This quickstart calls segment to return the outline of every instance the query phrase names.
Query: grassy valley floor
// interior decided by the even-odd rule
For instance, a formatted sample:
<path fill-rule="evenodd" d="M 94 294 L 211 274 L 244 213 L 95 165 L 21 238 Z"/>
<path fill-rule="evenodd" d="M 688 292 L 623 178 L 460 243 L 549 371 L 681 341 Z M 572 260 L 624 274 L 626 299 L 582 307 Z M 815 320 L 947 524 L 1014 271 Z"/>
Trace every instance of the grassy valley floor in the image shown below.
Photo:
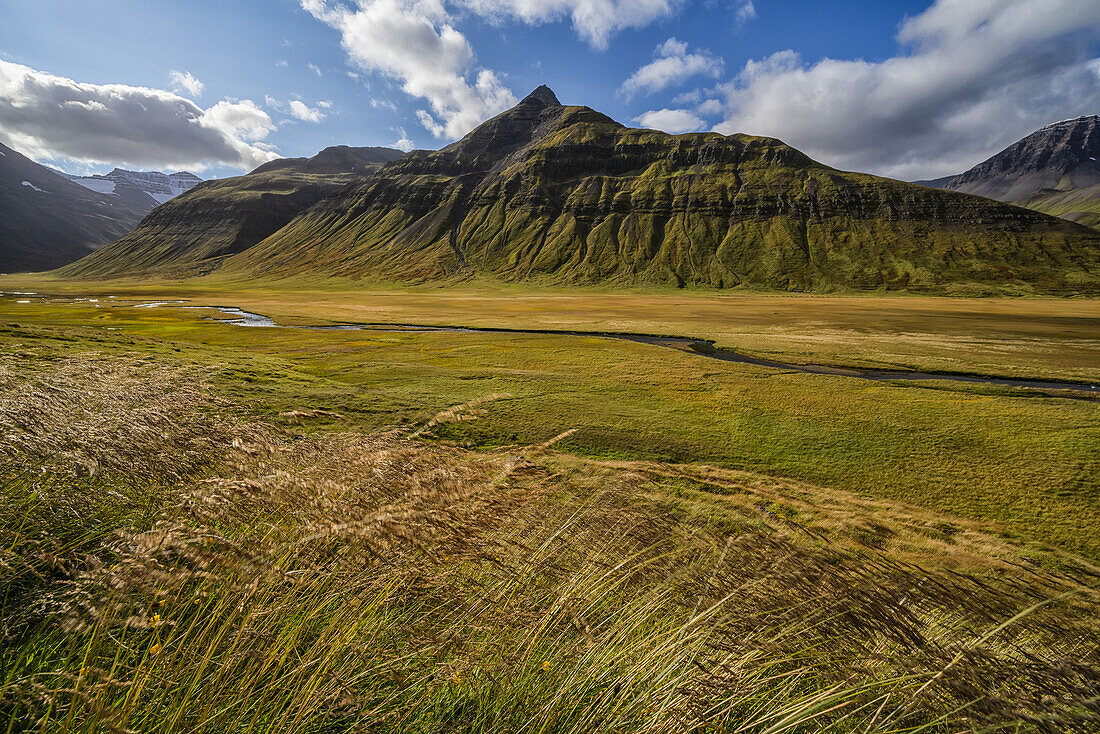
<path fill-rule="evenodd" d="M 819 296 L 770 293 L 660 290 L 544 289 L 491 282 L 415 287 L 399 287 L 337 281 L 226 281 L 211 277 L 177 281 L 62 281 L 47 275 L 0 276 L 0 290 L 99 296 L 111 294 L 153 299 L 182 298 L 209 305 L 231 305 L 272 316 L 281 323 L 384 322 L 462 326 L 629 332 L 705 338 L 742 353 L 788 362 L 966 372 L 993 375 L 1100 382 L 1100 299 L 945 298 L 898 295 Z"/>
<path fill-rule="evenodd" d="M 874 382 L 732 364 L 642 344 L 574 336 L 240 328 L 208 321 L 214 311 L 132 307 L 143 300 L 183 297 L 258 311 L 287 322 L 368 321 L 601 329 L 707 336 L 750 353 L 819 362 L 874 364 L 1073 379 L 1097 377 L 1098 306 L 1092 301 L 985 301 L 572 292 L 302 289 L 280 296 L 271 288 L 114 284 L 94 287 L 23 279 L 0 287 L 97 299 L 0 298 L 3 446 L 4 686 L 0 703 L 12 730 L 269 731 L 877 731 L 1088 731 L 1098 712 L 1097 562 L 1100 558 L 1100 404 L 1067 394 L 942 382 Z"/>

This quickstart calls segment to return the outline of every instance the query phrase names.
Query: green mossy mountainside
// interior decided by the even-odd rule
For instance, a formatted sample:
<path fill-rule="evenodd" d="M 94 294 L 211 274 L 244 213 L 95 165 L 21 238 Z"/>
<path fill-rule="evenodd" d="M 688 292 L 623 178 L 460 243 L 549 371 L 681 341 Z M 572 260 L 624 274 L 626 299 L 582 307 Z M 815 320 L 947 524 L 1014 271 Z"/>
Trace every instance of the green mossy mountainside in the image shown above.
<path fill-rule="evenodd" d="M 244 251 L 287 224 L 296 216 L 323 198 L 339 191 L 401 155 L 400 151 L 384 148 L 351 148 L 347 146 L 333 146 L 310 158 L 280 159 L 264 165 L 244 176 L 205 182 L 158 208 L 147 216 L 133 232 L 95 254 L 62 270 L 66 274 L 78 277 L 124 271 L 129 272 L 150 270 L 181 275 L 194 275 L 209 271 L 226 256 Z"/>
<path fill-rule="evenodd" d="M 381 168 L 376 174 L 325 199 L 258 244 L 211 263 L 230 249 L 209 253 L 205 265 L 242 277 L 313 275 L 414 282 L 476 275 L 505 280 L 572 285 L 596 284 L 736 287 L 808 291 L 879 289 L 976 292 L 1100 293 L 1100 236 L 1083 227 L 1030 211 L 980 198 L 829 168 L 773 138 L 707 133 L 676 135 L 627 128 L 588 107 L 562 106 L 550 90 L 542 86 L 512 109 L 484 123 L 460 141 L 438 151 L 415 151 Z M 149 258 L 141 236 L 136 235 L 68 270 L 69 275 L 102 275 L 179 268 L 179 257 Z"/>
<path fill-rule="evenodd" d="M 1023 206 L 1095 228 L 1100 228 L 1100 183 L 1089 186 L 1065 191 L 1054 189 L 1043 189 L 1032 196 L 1018 203 Z"/>

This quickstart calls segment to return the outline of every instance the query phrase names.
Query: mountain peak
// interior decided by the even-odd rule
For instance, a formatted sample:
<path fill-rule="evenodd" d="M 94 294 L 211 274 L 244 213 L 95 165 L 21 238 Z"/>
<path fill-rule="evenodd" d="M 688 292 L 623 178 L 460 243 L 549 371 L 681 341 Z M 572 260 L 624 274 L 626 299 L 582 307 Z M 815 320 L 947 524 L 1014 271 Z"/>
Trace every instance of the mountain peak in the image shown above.
<path fill-rule="evenodd" d="M 1044 189 L 1071 190 L 1100 184 L 1100 117 L 1092 115 L 1064 120 L 1046 126 L 1017 141 L 1005 149 L 967 171 L 952 178 L 943 184 L 943 188 L 975 194 L 1005 201 L 1022 201 Z"/>
<path fill-rule="evenodd" d="M 553 91 L 547 85 L 540 85 L 522 100 L 520 104 L 526 104 L 534 102 L 540 103 L 545 106 L 561 106 L 560 102 Z"/>
<path fill-rule="evenodd" d="M 1100 122 L 1100 116 L 1096 115 L 1086 115 L 1078 117 L 1066 119 L 1046 126 L 1039 131 L 1049 130 L 1062 127 L 1069 127 L 1084 124 Z"/>

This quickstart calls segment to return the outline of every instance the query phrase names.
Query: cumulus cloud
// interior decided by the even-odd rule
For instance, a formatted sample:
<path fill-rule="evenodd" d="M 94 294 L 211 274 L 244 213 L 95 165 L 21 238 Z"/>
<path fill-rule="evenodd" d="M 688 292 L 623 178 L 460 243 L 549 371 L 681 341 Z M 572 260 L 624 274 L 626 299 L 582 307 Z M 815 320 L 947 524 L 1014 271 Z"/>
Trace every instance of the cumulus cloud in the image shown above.
<path fill-rule="evenodd" d="M 321 112 L 321 104 L 316 107 L 310 107 L 298 99 L 289 101 L 289 113 L 295 118 L 306 122 L 319 123 L 326 117 L 325 113 Z"/>
<path fill-rule="evenodd" d="M 443 138 L 459 138 L 484 120 L 515 104 L 516 98 L 490 69 L 477 71 L 472 84 L 469 78 L 475 61 L 473 49 L 464 35 L 454 28 L 441 0 L 359 0 L 353 8 L 323 0 L 301 0 L 302 8 L 340 32 L 343 46 L 351 61 L 364 70 L 378 72 L 400 81 L 406 94 L 427 100 L 429 108 L 417 111 L 418 120 L 434 135 Z"/>
<path fill-rule="evenodd" d="M 621 85 L 619 91 L 627 100 L 640 92 L 651 94 L 673 86 L 681 85 L 689 79 L 698 75 L 706 75 L 716 78 L 722 75 L 724 65 L 721 59 L 704 50 L 688 54 L 688 45 L 672 37 L 656 48 L 653 61 L 639 68 Z"/>
<path fill-rule="evenodd" d="M 645 128 L 655 129 L 674 134 L 696 131 L 705 126 L 705 121 L 701 119 L 689 111 L 682 109 L 670 109 L 665 108 L 658 110 L 648 111 L 637 117 L 635 121 Z"/>
<path fill-rule="evenodd" d="M 116 84 L 102 85 L 78 82 L 21 65 L 0 60 L 0 134 L 8 144 L 33 157 L 41 159 L 66 157 L 77 161 L 136 166 L 203 169 L 217 163 L 248 170 L 279 156 L 263 141 L 275 127 L 266 113 L 249 100 L 224 100 L 205 110 L 193 102 L 170 91 Z"/>
<path fill-rule="evenodd" d="M 391 144 L 391 147 L 395 148 L 404 152 L 408 152 L 414 149 L 415 145 L 413 141 L 408 136 L 404 128 L 398 128 L 399 138 L 398 140 Z"/>
<path fill-rule="evenodd" d="M 169 74 L 169 78 L 172 90 L 183 93 L 184 91 L 194 97 L 198 97 L 202 95 L 205 85 L 189 72 L 185 71 L 172 70 Z"/>
<path fill-rule="evenodd" d="M 898 55 L 880 62 L 826 59 L 808 65 L 793 51 L 782 51 L 762 60 L 750 61 L 733 81 L 724 86 L 727 119 L 715 128 L 722 133 L 745 132 L 777 136 L 831 165 L 905 178 L 928 178 L 960 172 L 1045 124 L 1064 118 L 1095 113 L 1100 106 L 1100 60 L 1091 57 L 1090 51 L 1100 39 L 1100 4 L 1092 0 L 937 0 L 929 9 L 903 22 L 897 37 L 901 49 Z"/>
<path fill-rule="evenodd" d="M 493 20 L 515 18 L 532 25 L 561 20 L 568 17 L 571 21 L 576 32 L 593 46 L 601 49 L 606 48 L 612 35 L 622 29 L 643 27 L 661 18 L 670 16 L 682 5 L 682 0 L 456 0 L 462 5 L 483 17 Z"/>

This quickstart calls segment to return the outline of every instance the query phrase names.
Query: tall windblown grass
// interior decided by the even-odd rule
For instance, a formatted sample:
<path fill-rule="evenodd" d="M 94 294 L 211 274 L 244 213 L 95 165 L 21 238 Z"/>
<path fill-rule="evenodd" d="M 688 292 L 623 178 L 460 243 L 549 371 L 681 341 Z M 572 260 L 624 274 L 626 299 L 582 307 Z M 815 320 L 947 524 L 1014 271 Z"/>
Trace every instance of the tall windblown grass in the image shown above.
<path fill-rule="evenodd" d="M 423 439 L 439 424 L 472 416 L 479 405 L 460 406 L 422 423 L 372 434 L 295 434 L 278 426 L 247 422 L 214 397 L 195 371 L 94 356 L 52 363 L 9 363 L 0 372 L 0 456 L 4 463 L 0 532 L 3 601 L 0 719 L 7 731 L 384 732 L 708 732 L 1095 731 L 1100 724 L 1097 596 L 1074 581 L 1038 570 L 992 579 L 924 569 L 874 554 L 799 543 L 795 537 L 756 531 L 728 537 L 665 515 L 638 495 L 639 477 L 626 471 L 594 492 L 551 472 L 540 458 L 554 443 L 495 453 L 468 452 Z"/>

